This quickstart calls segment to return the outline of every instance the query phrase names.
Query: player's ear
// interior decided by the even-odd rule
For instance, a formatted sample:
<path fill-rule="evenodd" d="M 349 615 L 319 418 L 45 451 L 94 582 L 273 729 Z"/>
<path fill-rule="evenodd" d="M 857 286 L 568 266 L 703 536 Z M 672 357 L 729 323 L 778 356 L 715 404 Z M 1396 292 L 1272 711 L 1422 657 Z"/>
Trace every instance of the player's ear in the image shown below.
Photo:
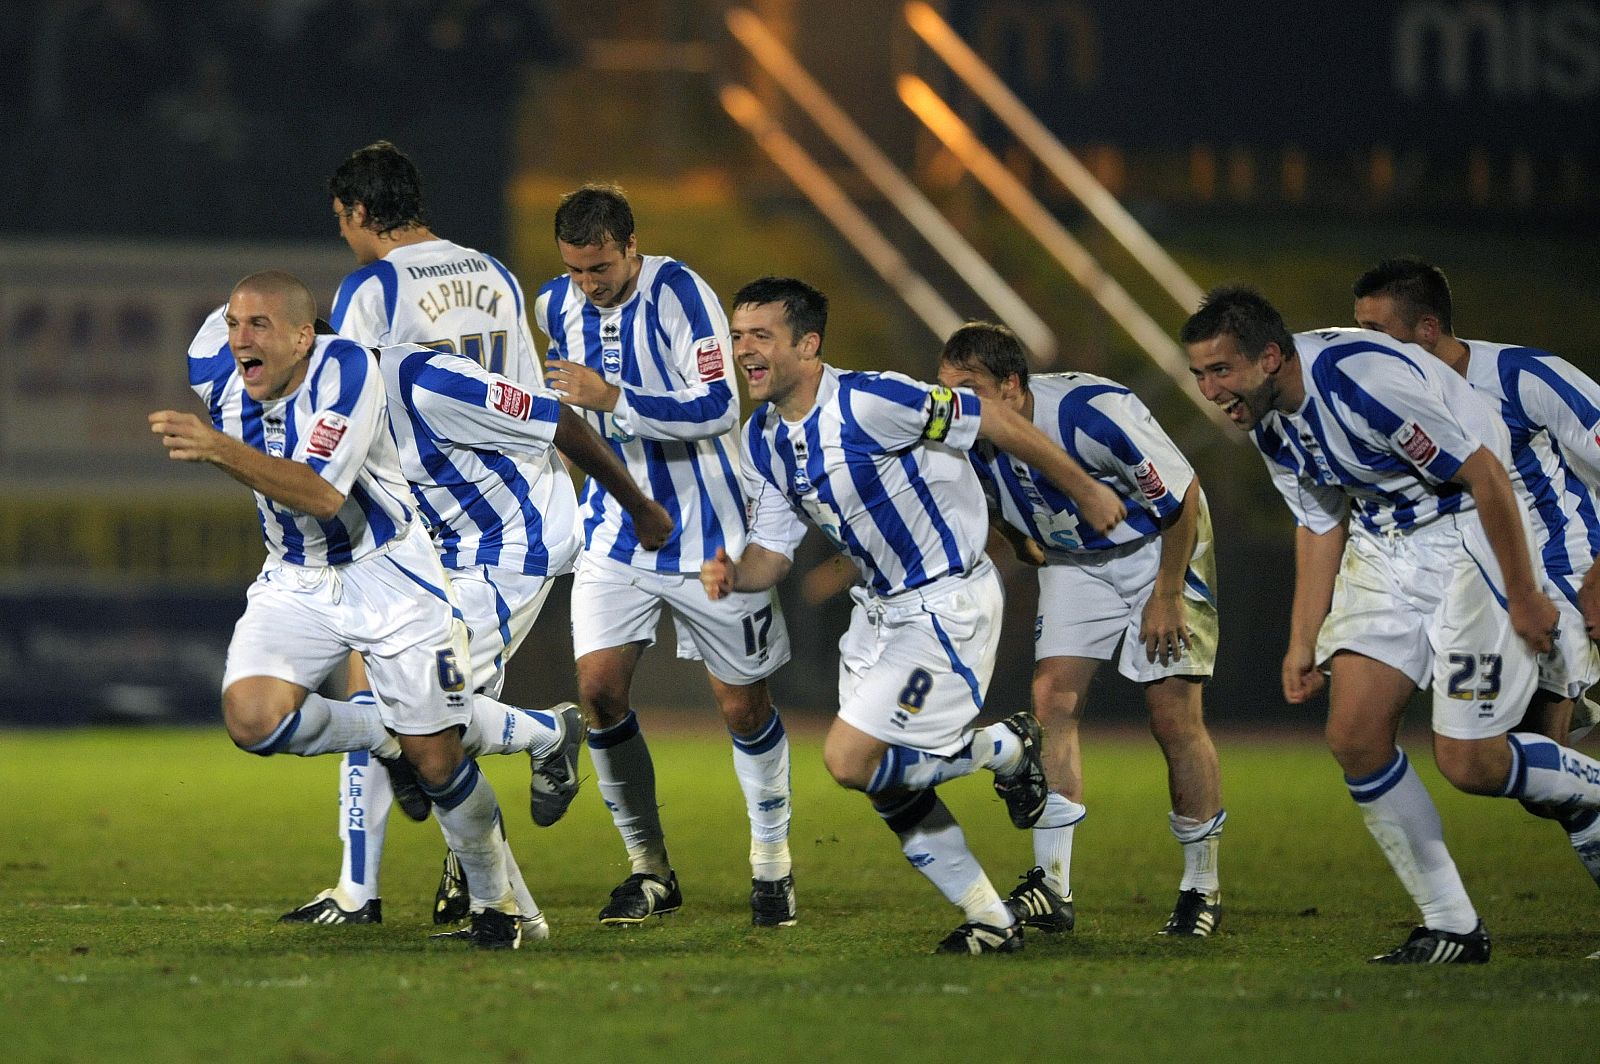
<path fill-rule="evenodd" d="M 807 332 L 801 337 L 797 347 L 802 358 L 817 358 L 822 343 L 821 336 L 815 332 Z"/>

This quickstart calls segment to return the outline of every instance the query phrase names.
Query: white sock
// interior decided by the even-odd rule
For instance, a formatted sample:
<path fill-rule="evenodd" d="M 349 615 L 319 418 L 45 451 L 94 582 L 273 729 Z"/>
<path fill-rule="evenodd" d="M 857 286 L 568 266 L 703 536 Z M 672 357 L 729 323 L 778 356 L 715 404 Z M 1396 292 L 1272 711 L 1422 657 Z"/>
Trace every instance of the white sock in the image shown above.
<path fill-rule="evenodd" d="M 555 716 L 549 712 L 528 710 L 506 704 L 480 693 L 473 696 L 472 716 L 463 739 L 463 748 L 471 756 L 528 752 L 536 758 L 545 756 L 554 750 L 560 739 L 559 724 Z"/>
<path fill-rule="evenodd" d="M 1218 862 L 1217 857 L 1222 829 L 1227 817 L 1226 810 L 1220 810 L 1214 817 L 1201 821 L 1169 812 L 1169 827 L 1182 846 L 1185 868 L 1179 891 L 1196 890 L 1210 897 L 1219 891 Z"/>
<path fill-rule="evenodd" d="M 265 740 L 243 749 L 264 756 L 279 753 L 312 756 L 378 748 L 393 740 L 384 726 L 375 703 L 331 700 L 313 692 L 308 694 L 298 710 L 286 717 Z"/>
<path fill-rule="evenodd" d="M 515 901 L 517 912 L 525 918 L 536 918 L 542 915 L 541 910 L 531 894 L 519 865 L 504 834 L 503 822 L 499 828 L 509 883 Z"/>
<path fill-rule="evenodd" d="M 1600 886 L 1600 812 L 1586 811 L 1562 820 L 1562 827 L 1567 831 L 1570 842 L 1584 866 L 1596 883 Z"/>
<path fill-rule="evenodd" d="M 1512 767 L 1501 795 L 1537 804 L 1557 807 L 1563 814 L 1584 810 L 1600 809 L 1600 762 L 1535 733 L 1511 733 L 1507 737 L 1512 756 Z"/>
<path fill-rule="evenodd" d="M 393 794 L 387 771 L 366 750 L 346 753 L 341 760 L 339 795 L 339 835 L 343 844 L 343 855 L 338 889 L 348 908 L 357 908 L 380 896 L 380 870 L 387 822 L 392 804 Z"/>
<path fill-rule="evenodd" d="M 964 746 L 952 755 L 939 755 L 899 745 L 888 746 L 867 788 L 867 794 L 890 793 L 905 790 L 928 790 L 948 781 L 966 776 L 984 768 L 991 768 L 1000 776 L 1016 770 L 1022 754 L 1021 739 L 1006 726 L 995 724 L 968 734 Z"/>
<path fill-rule="evenodd" d="M 734 769 L 746 802 L 751 829 L 751 854 L 752 878 L 769 881 L 781 879 L 792 871 L 792 862 L 787 843 L 792 813 L 789 746 L 781 719 L 775 710 L 767 725 L 754 735 L 746 737 L 731 733 Z"/>
<path fill-rule="evenodd" d="M 924 790 L 888 806 L 874 806 L 900 840 L 902 850 L 910 863 L 930 881 L 948 901 L 962 909 L 967 921 L 999 927 L 1011 926 L 1015 920 L 967 845 L 962 831 L 945 805 L 932 790 Z"/>
<path fill-rule="evenodd" d="M 1465 934 L 1475 929 L 1479 919 L 1443 840 L 1442 825 L 1437 810 L 1404 752 L 1397 748 L 1395 759 L 1381 771 L 1355 781 L 1346 776 L 1346 783 L 1365 820 L 1367 827 L 1422 914 L 1425 927 Z"/>
<path fill-rule="evenodd" d="M 1032 829 L 1032 840 L 1036 864 L 1044 871 L 1047 885 L 1064 899 L 1071 899 L 1072 893 L 1070 877 L 1072 848 L 1076 825 L 1086 816 L 1086 807 L 1054 791 L 1048 794 L 1044 811 Z"/>
<path fill-rule="evenodd" d="M 651 757 L 634 712 L 630 711 L 624 719 L 609 729 L 588 732 L 588 742 L 598 787 L 627 849 L 633 872 L 650 874 L 665 879 L 670 870 L 656 799 L 655 774 Z"/>
<path fill-rule="evenodd" d="M 499 824 L 499 807 L 492 787 L 471 758 L 465 758 L 446 784 L 438 789 L 423 784 L 434 805 L 434 813 L 450 849 L 456 853 L 468 881 L 471 907 L 476 910 L 492 908 L 511 913 L 515 907 L 506 864 L 507 847 Z"/>

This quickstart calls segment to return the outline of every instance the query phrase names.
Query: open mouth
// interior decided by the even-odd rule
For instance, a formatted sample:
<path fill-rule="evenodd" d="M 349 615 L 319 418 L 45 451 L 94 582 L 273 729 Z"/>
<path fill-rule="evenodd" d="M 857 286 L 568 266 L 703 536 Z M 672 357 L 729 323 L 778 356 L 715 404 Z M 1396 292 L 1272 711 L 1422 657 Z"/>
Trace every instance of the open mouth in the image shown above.
<path fill-rule="evenodd" d="M 1243 406 L 1242 399 L 1235 397 L 1220 405 L 1221 410 L 1232 419 L 1237 420 L 1236 413 L 1242 415 L 1246 412 Z"/>
<path fill-rule="evenodd" d="M 770 371 L 769 366 L 757 364 L 742 364 L 741 368 L 745 375 L 748 382 L 753 386 L 762 382 L 768 378 Z"/>
<path fill-rule="evenodd" d="M 246 383 L 256 383 L 264 376 L 264 363 L 261 359 L 245 358 L 238 361 L 240 375 Z"/>

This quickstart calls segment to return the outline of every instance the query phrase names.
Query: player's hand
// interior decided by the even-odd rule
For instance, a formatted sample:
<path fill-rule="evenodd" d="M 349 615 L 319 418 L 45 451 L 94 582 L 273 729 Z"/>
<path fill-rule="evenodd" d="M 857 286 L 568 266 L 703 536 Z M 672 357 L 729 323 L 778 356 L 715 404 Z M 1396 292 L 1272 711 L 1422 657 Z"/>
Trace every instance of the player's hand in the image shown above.
<path fill-rule="evenodd" d="M 559 359 L 549 359 L 546 364 L 545 377 L 549 387 L 560 394 L 563 401 L 575 407 L 606 412 L 614 411 L 621 389 L 610 384 L 599 374 L 582 363 Z"/>
<path fill-rule="evenodd" d="M 1317 695 L 1325 685 L 1326 679 L 1322 672 L 1316 668 L 1314 649 L 1292 647 L 1286 652 L 1282 665 L 1282 683 L 1285 700 L 1292 705 L 1303 704 Z"/>
<path fill-rule="evenodd" d="M 1088 492 L 1088 498 L 1075 498 L 1079 512 L 1088 524 L 1102 534 L 1110 533 L 1126 516 L 1126 508 L 1121 498 L 1111 489 L 1096 481 Z"/>
<path fill-rule="evenodd" d="M 1553 648 L 1555 635 L 1559 624 L 1559 613 L 1555 605 L 1541 591 L 1536 591 L 1508 596 L 1508 610 L 1514 630 L 1535 654 L 1546 654 Z"/>
<path fill-rule="evenodd" d="M 1018 560 L 1024 564 L 1034 568 L 1043 567 L 1047 560 L 1043 547 L 1036 540 L 1026 536 L 1019 536 L 1012 541 L 1013 549 Z"/>
<path fill-rule="evenodd" d="M 736 564 L 728 555 L 724 547 L 719 547 L 713 559 L 703 562 L 700 574 L 702 584 L 709 598 L 714 602 L 734 592 Z"/>
<path fill-rule="evenodd" d="M 671 516 L 662 505 L 653 500 L 646 500 L 644 505 L 639 511 L 630 510 L 629 514 L 641 546 L 648 550 L 657 550 L 666 544 L 676 526 Z"/>
<path fill-rule="evenodd" d="M 152 433 L 159 435 L 170 459 L 195 462 L 212 461 L 217 456 L 218 440 L 223 436 L 196 415 L 170 410 L 163 410 L 149 414 L 148 419 Z"/>
<path fill-rule="evenodd" d="M 1152 594 L 1147 601 L 1142 614 L 1139 636 L 1146 649 L 1147 661 L 1165 666 L 1179 661 L 1187 655 L 1189 634 L 1186 624 L 1186 608 L 1181 591 L 1174 594 Z"/>
<path fill-rule="evenodd" d="M 1588 578 L 1579 590 L 1578 603 L 1590 640 L 1600 641 L 1600 579 Z M 1600 573 L 1599 565 L 1592 572 Z"/>

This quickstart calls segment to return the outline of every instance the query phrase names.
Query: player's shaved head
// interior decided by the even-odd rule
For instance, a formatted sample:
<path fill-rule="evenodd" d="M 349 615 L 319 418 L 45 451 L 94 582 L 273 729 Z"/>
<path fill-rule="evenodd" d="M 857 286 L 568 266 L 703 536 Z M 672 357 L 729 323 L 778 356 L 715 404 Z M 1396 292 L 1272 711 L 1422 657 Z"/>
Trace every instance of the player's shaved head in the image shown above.
<path fill-rule="evenodd" d="M 285 317 L 284 324 L 290 328 L 314 324 L 317 318 L 317 306 L 315 298 L 309 288 L 297 277 L 286 271 L 273 269 L 256 272 L 245 277 L 234 286 L 233 295 L 246 292 L 278 300 Z"/>

